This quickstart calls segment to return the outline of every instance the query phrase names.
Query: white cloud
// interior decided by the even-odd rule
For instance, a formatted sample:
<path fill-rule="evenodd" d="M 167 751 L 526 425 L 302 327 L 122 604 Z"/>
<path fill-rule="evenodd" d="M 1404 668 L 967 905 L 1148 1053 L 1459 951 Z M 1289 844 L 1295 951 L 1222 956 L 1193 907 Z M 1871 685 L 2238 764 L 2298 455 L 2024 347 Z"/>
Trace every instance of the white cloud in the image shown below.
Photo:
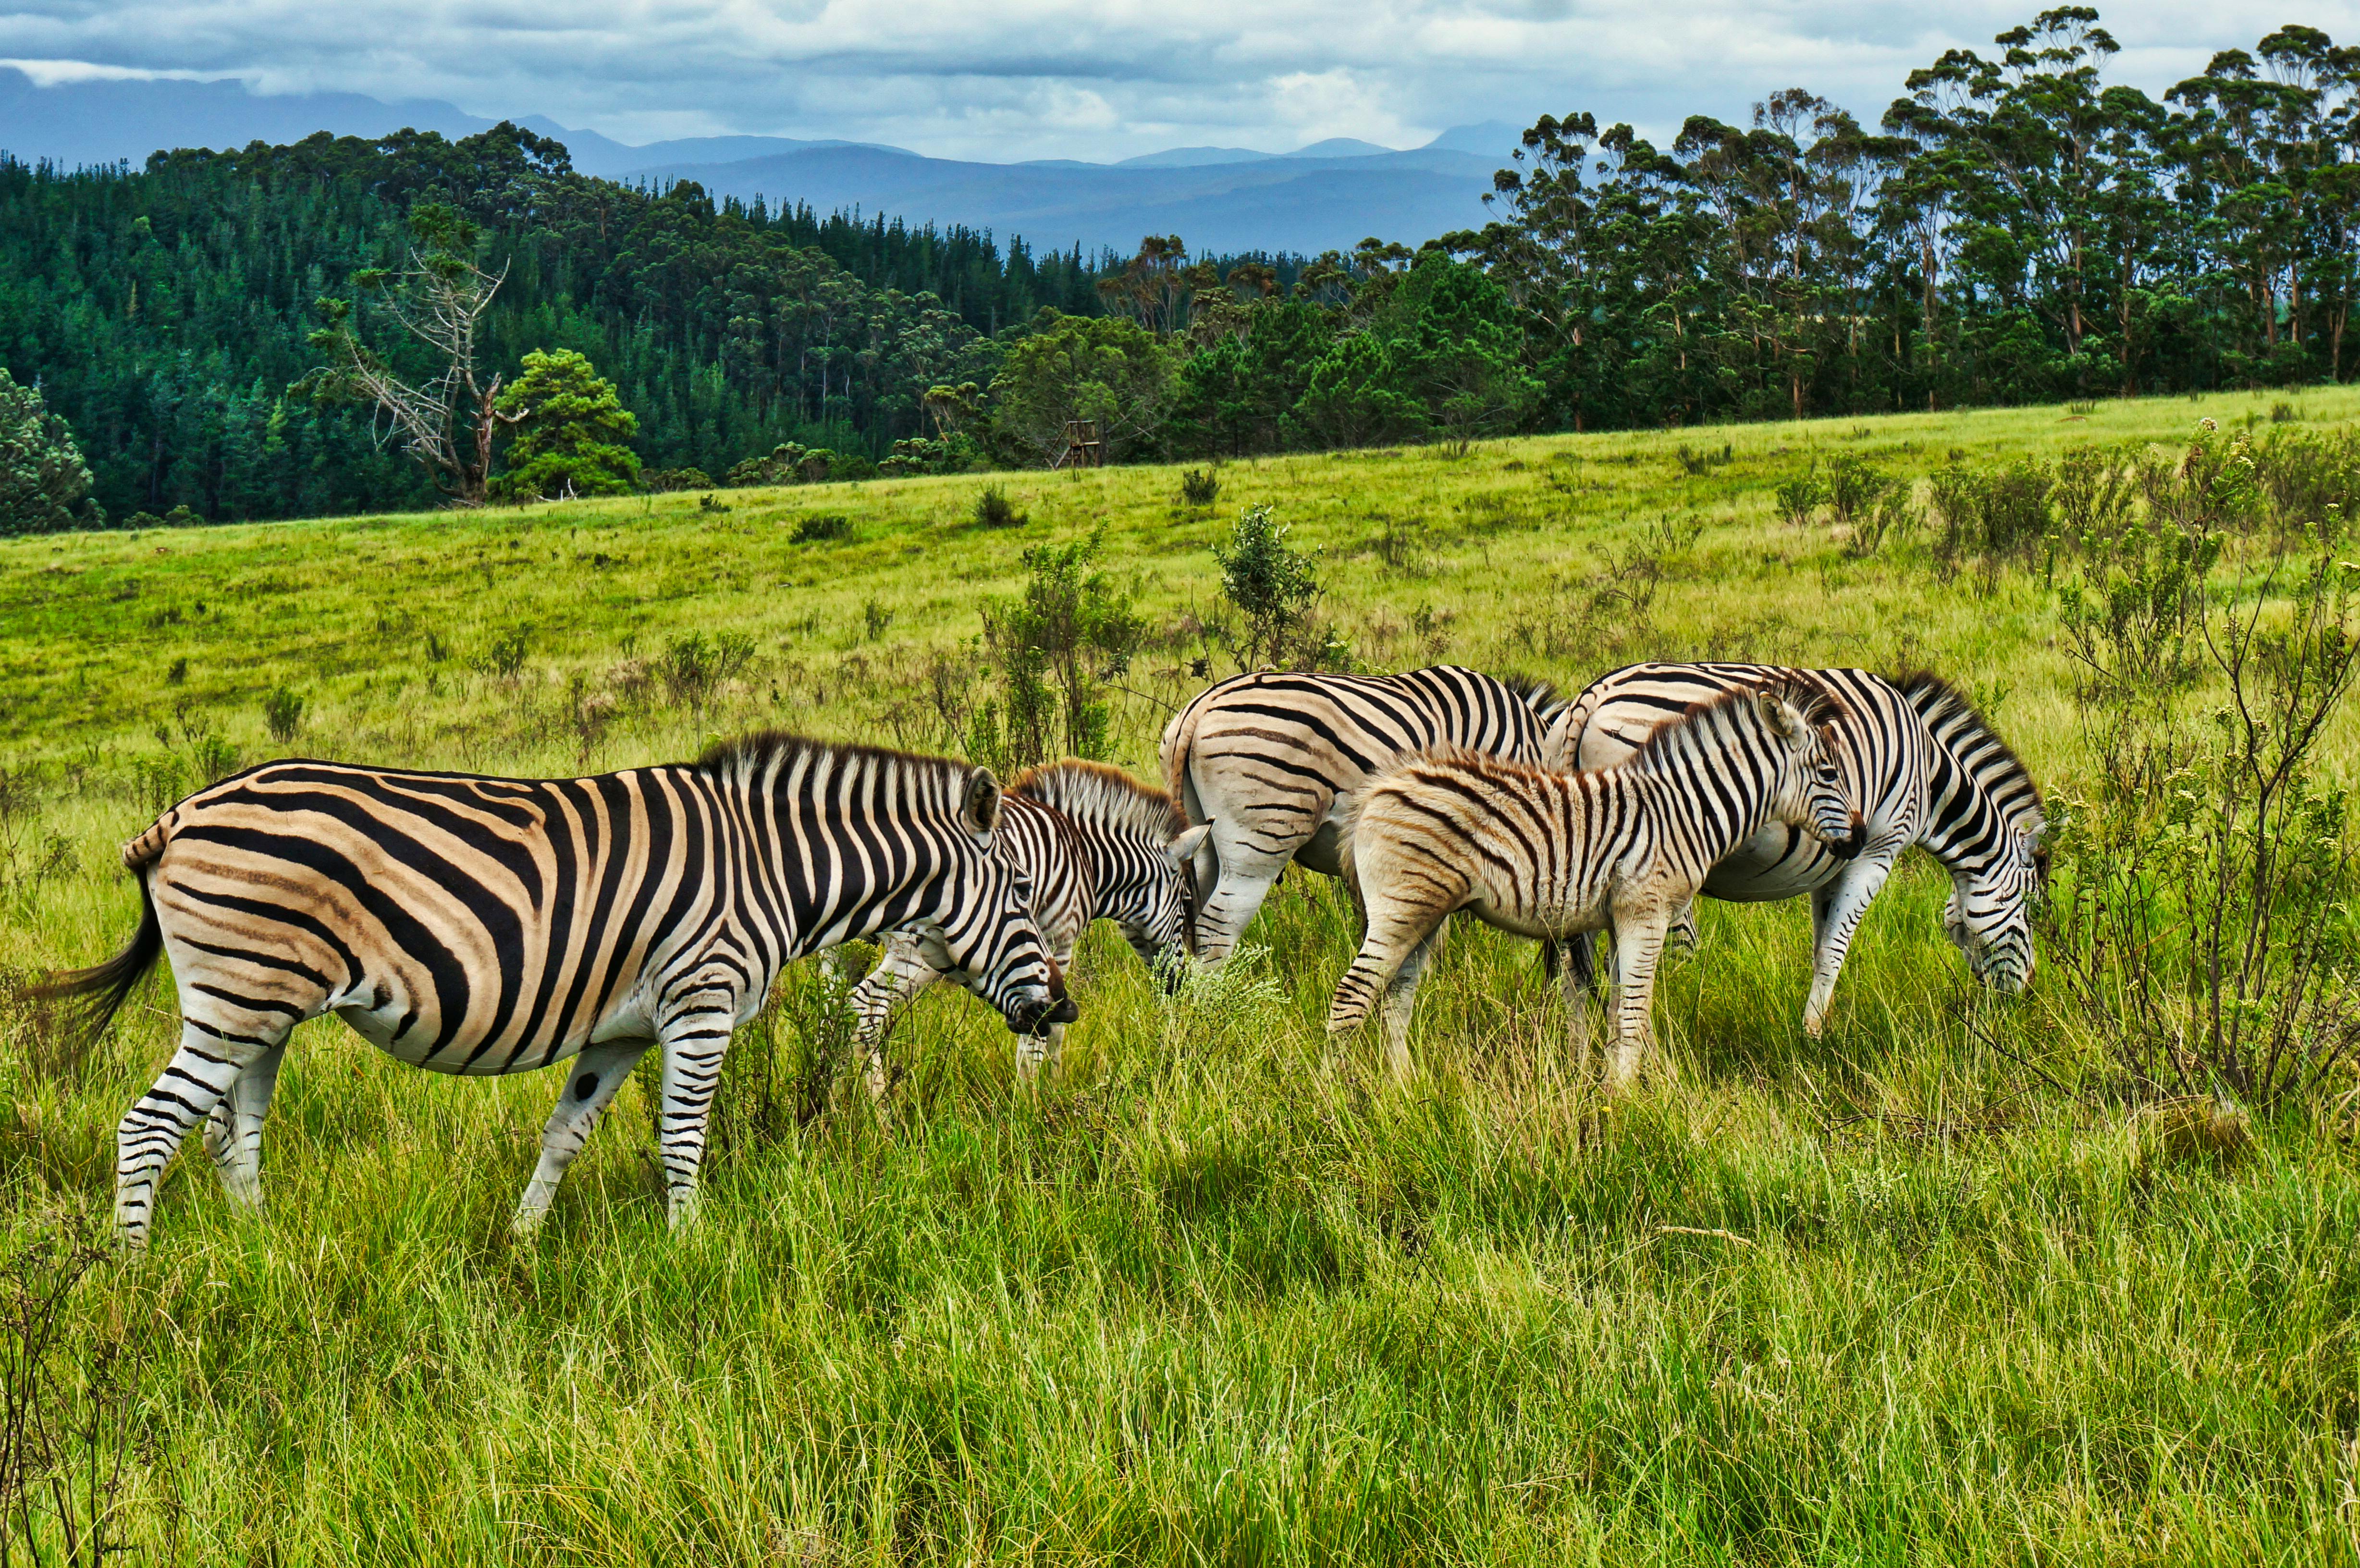
<path fill-rule="evenodd" d="M 1336 135 L 1411 146 L 1450 125 L 1585 108 L 1664 136 L 1689 112 L 1737 118 L 1771 90 L 1808 85 L 1873 120 L 1899 92 L 1906 73 L 1952 46 L 1987 48 L 1993 32 L 2027 19 L 2047 0 L 1958 0 L 1939 9 L 1872 0 L 640 0 L 552 6 L 544 0 L 416 0 L 400 12 L 307 0 L 14 0 L 0 15 L 0 51 L 44 82 L 138 77 L 241 78 L 269 93 L 338 89 L 389 99 L 440 97 L 483 116 L 538 113 L 631 141 L 727 130 L 880 140 L 956 157 L 1108 158 L 1182 142 L 1286 147 Z M 2157 91 L 2196 71 L 2216 49 L 2247 47 L 2286 19 L 2284 0 L 2144 0 L 2101 9 L 2125 49 L 2112 75 Z M 2348 42 L 2360 34 L 2360 0 L 2316 0 L 2303 18 Z"/>

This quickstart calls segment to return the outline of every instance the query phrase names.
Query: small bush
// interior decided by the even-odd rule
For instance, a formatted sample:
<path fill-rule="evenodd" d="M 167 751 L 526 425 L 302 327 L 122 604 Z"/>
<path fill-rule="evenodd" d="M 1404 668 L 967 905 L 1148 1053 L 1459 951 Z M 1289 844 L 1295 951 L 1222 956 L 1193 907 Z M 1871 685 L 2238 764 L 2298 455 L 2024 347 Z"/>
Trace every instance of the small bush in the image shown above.
<path fill-rule="evenodd" d="M 300 730 L 306 705 L 304 698 L 284 683 L 273 688 L 264 698 L 262 707 L 266 726 L 273 740 L 282 746 L 290 743 Z"/>
<path fill-rule="evenodd" d="M 1217 503 L 1221 485 L 1217 474 L 1210 471 L 1191 469 L 1184 473 L 1181 483 L 1181 500 L 1184 506 L 1192 508 L 1209 508 Z"/>
<path fill-rule="evenodd" d="M 873 597 L 864 601 L 863 615 L 867 640 L 873 642 L 880 640 L 892 621 L 895 613 Z"/>
<path fill-rule="evenodd" d="M 1241 671 L 1284 660 L 1291 644 L 1308 624 L 1311 609 L 1323 593 L 1313 556 L 1291 550 L 1283 543 L 1288 528 L 1274 521 L 1270 505 L 1265 504 L 1242 512 L 1226 546 L 1216 542 L 1212 550 L 1221 568 L 1223 594 L 1245 618 L 1248 627 L 1242 648 L 1234 650 Z"/>
<path fill-rule="evenodd" d="M 189 659 L 185 656 L 173 659 L 165 675 L 166 684 L 176 686 L 185 683 L 189 669 Z"/>
<path fill-rule="evenodd" d="M 727 514 L 733 509 L 728 504 L 721 501 L 716 494 L 707 493 L 699 497 L 699 506 L 701 511 L 712 514 Z"/>
<path fill-rule="evenodd" d="M 972 517 L 975 523 L 984 528 L 998 528 L 1022 527 L 1029 520 L 1027 515 L 1011 503 L 1003 485 L 986 485 L 978 495 L 973 506 Z"/>
<path fill-rule="evenodd" d="M 519 626 L 497 637 L 486 648 L 477 663 L 478 670 L 503 680 L 513 680 L 520 674 L 529 657 L 530 646 L 530 631 Z"/>
<path fill-rule="evenodd" d="M 827 514 L 803 517 L 797 523 L 794 537 L 796 544 L 837 541 L 850 539 L 853 527 L 848 517 L 839 514 Z"/>
<path fill-rule="evenodd" d="M 1822 497 L 1836 523 L 1851 529 L 1875 508 L 1877 504 L 1895 485 L 1890 476 L 1856 454 L 1843 453 L 1831 463 L 1821 489 Z"/>
<path fill-rule="evenodd" d="M 1825 496 L 1823 484 L 1815 468 L 1792 480 L 1780 484 L 1774 492 L 1778 517 L 1790 527 L 1801 528 L 1809 524 Z"/>
<path fill-rule="evenodd" d="M 654 663 L 654 672 L 677 704 L 700 711 L 721 684 L 746 670 L 752 662 L 755 648 L 752 637 L 743 633 L 725 630 L 709 638 L 702 632 L 693 632 L 673 637 Z"/>
<path fill-rule="evenodd" d="M 716 484 L 704 470 L 693 467 L 649 471 L 642 475 L 641 484 L 643 489 L 651 493 L 662 493 L 711 490 Z"/>

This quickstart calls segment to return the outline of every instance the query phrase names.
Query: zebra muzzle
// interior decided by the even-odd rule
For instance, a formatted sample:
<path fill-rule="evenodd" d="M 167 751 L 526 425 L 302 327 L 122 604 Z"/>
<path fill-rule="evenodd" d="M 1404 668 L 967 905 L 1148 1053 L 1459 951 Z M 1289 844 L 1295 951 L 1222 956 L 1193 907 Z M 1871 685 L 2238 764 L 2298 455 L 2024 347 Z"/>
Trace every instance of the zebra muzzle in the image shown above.
<path fill-rule="evenodd" d="M 1852 821 L 1850 833 L 1841 841 L 1827 841 L 1826 847 L 1836 858 L 1848 861 L 1859 855 L 1865 847 L 1865 824 L 1862 818 L 1855 814 Z"/>

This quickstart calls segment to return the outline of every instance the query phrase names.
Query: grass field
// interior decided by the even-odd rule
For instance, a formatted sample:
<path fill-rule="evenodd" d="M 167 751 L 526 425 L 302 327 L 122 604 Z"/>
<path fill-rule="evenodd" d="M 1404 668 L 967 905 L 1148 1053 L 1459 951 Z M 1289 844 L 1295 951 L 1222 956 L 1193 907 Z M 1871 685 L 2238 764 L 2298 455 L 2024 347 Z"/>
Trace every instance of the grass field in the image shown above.
<path fill-rule="evenodd" d="M 1868 916 L 1823 1041 L 1801 1035 L 1809 923 L 1801 905 L 1706 908 L 1700 950 L 1666 972 L 1657 1018 L 1678 1078 L 1609 1104 L 1562 1057 L 1563 1016 L 1524 944 L 1464 930 L 1421 993 L 1414 1086 L 1386 1081 L 1372 1040 L 1323 1071 L 1317 1023 L 1349 953 L 1349 916 L 1330 884 L 1290 876 L 1249 939 L 1261 954 L 1167 1005 L 1111 932 L 1085 944 L 1061 1077 L 1035 1105 L 1016 1094 L 1007 1031 L 970 997 L 930 995 L 894 1036 L 907 1075 L 881 1118 L 856 1091 L 798 1120 L 825 1067 L 822 979 L 800 967 L 774 1017 L 740 1039 L 698 1229 L 667 1236 L 641 1089 L 628 1086 L 530 1245 L 505 1231 L 556 1083 L 451 1080 L 398 1066 L 331 1021 L 298 1032 L 266 1138 L 267 1217 L 234 1216 L 201 1158 L 169 1178 L 149 1256 L 99 1264 L 66 1303 L 60 1366 L 108 1365 L 139 1436 L 113 1507 L 137 1548 L 174 1562 L 956 1562 L 2194 1564 L 2360 1562 L 2360 1171 L 2328 1116 L 2280 1116 L 2233 1164 L 2158 1159 L 2137 1110 L 2067 1090 L 2091 1050 L 2036 985 L 2021 1002 L 1980 997 L 1939 928 L 1944 882 L 1913 858 Z M 1333 628 L 1371 669 L 1448 660 L 1580 683 L 1633 658 L 1701 656 L 1939 669 L 1972 694 L 2059 798 L 2083 769 L 2052 595 L 2035 574 L 1938 581 L 1920 540 L 1852 560 L 1831 529 L 1780 524 L 1770 494 L 1814 456 L 1852 451 L 1904 474 L 2267 418 L 2274 400 L 2243 397 L 1564 438 L 1226 464 L 1215 508 L 1182 509 L 1175 468 L 999 476 L 1030 523 L 989 531 L 968 520 L 980 477 L 624 500 L 489 512 L 0 541 L 0 961 L 21 970 L 93 960 L 128 936 L 137 906 L 115 846 L 204 775 L 282 752 L 539 775 L 671 759 L 761 724 L 945 750 L 976 694 L 980 604 L 1019 587 L 1022 548 L 1097 528 L 1157 633 L 1119 703 L 1120 760 L 1148 775 L 1166 707 L 1197 688 L 1218 585 L 1207 543 L 1265 500 L 1321 557 Z M 79 1072 L 45 1071 L 22 1018 L 0 1020 L 0 1223 L 16 1248 L 106 1210 L 114 1123 L 169 1053 L 173 1009 L 160 975 Z M 2315 390 L 2295 400 L 2312 426 L 2360 417 L 2360 394 Z M 279 688 L 303 703 L 291 741 L 270 738 L 266 698 Z M 848 539 L 793 543 L 801 519 L 842 516 Z M 2355 771 L 2348 714 L 2330 769 Z"/>

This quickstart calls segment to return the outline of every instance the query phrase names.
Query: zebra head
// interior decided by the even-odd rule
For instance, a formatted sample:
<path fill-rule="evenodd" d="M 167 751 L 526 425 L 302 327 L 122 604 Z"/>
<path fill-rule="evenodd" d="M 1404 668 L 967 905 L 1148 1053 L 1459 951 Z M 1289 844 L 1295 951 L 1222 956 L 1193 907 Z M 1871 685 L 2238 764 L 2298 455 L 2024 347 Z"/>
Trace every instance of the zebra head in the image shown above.
<path fill-rule="evenodd" d="M 1955 867 L 1943 919 L 1945 931 L 1962 953 L 1976 980 L 2004 993 L 2018 993 L 2029 983 L 2035 965 L 2031 917 L 2038 895 L 2046 881 L 2049 857 L 2040 823 L 2012 825 L 2000 854 L 1980 866 Z"/>
<path fill-rule="evenodd" d="M 1838 756 L 1841 742 L 1830 716 L 1826 699 L 1799 688 L 1777 687 L 1760 691 L 1756 697 L 1757 711 L 1772 735 L 1785 765 L 1778 769 L 1769 814 L 1805 829 L 1838 858 L 1849 859 L 1858 855 L 1865 840 L 1864 818 L 1847 792 Z"/>
<path fill-rule="evenodd" d="M 968 778 L 959 809 L 959 823 L 977 852 L 964 866 L 966 888 L 945 919 L 914 932 L 928 961 L 1000 1012 L 1012 1033 L 1039 1034 L 1050 1025 L 1073 1022 L 1078 1014 L 1055 962 L 1046 950 L 1029 908 L 1031 887 L 1022 876 L 989 851 L 1001 814 L 1000 785 L 989 769 L 978 768 Z"/>
<path fill-rule="evenodd" d="M 1126 879 L 1110 904 L 1099 911 L 1116 921 L 1137 953 L 1167 990 L 1176 989 L 1184 975 L 1186 958 L 1190 955 L 1194 920 L 1194 858 L 1211 829 L 1200 823 L 1163 843 L 1144 847 L 1134 876 Z"/>

